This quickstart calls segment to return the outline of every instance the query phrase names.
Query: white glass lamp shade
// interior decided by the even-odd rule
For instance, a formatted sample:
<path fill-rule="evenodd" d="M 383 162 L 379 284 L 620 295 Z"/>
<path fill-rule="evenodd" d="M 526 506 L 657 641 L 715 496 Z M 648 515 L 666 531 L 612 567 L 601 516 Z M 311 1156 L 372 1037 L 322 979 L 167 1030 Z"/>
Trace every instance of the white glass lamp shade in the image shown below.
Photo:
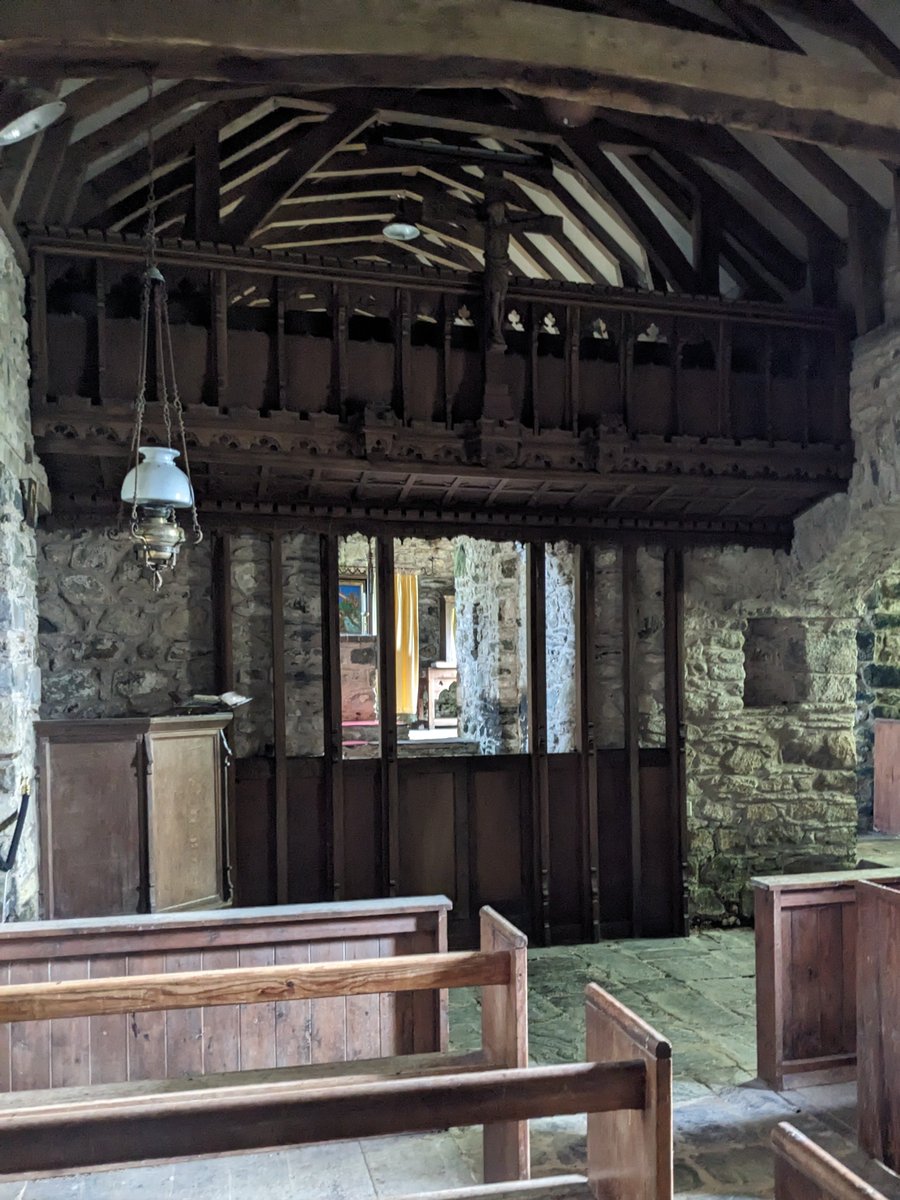
<path fill-rule="evenodd" d="M 54 123 L 67 110 L 64 101 L 52 100 L 21 112 L 20 116 L 10 119 L 0 130 L 0 145 L 9 145 L 26 139 Z"/>
<path fill-rule="evenodd" d="M 387 239 L 397 241 L 412 241 L 420 236 L 420 230 L 415 224 L 399 216 L 383 227 L 382 233 Z"/>
<path fill-rule="evenodd" d="M 121 498 L 125 503 L 146 506 L 181 508 L 190 508 L 193 502 L 193 492 L 189 477 L 174 463 L 180 451 L 167 447 L 149 446 L 138 448 L 143 461 L 130 469 L 122 483 Z"/>

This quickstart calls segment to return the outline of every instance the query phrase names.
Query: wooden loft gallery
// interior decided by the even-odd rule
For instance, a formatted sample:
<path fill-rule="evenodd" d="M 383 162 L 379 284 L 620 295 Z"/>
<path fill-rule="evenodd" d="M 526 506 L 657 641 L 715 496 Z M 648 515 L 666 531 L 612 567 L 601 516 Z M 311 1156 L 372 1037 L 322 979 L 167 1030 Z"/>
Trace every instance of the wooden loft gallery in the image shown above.
<path fill-rule="evenodd" d="M 152 8 L 136 3 L 7 4 L 0 20 L 3 121 L 15 122 L 30 88 L 66 106 L 57 121 L 4 147 L 0 181 L 4 234 L 27 281 L 31 431 L 28 509 L 38 520 L 43 703 L 38 731 L 43 839 L 31 909 L 56 918 L 229 898 L 245 905 L 444 892 L 453 898 L 452 937 L 471 944 L 481 904 L 494 903 L 541 941 L 683 932 L 701 891 L 734 914 L 756 844 L 749 828 L 735 861 L 716 842 L 707 871 L 688 817 L 692 612 L 685 585 L 725 547 L 787 552 L 798 516 L 846 494 L 854 462 L 848 393 L 852 340 L 882 323 L 881 269 L 900 143 L 890 5 L 773 3 L 549 4 L 400 8 L 385 0 L 275 6 L 262 23 L 237 4 L 218 5 L 215 30 L 202 3 Z M 106 540 L 131 452 L 146 228 L 151 211 L 167 288 L 174 361 L 203 538 L 154 602 L 129 555 Z M 146 816 L 117 831 L 115 865 L 66 875 L 72 825 L 88 829 L 91 739 L 124 737 L 117 761 L 130 771 L 135 745 L 145 757 L 141 795 L 178 789 L 179 754 L 153 774 L 151 727 L 195 693 L 250 695 L 230 729 L 229 768 L 212 789 L 203 863 L 157 878 L 181 831 L 176 816 L 154 832 Z M 746 712 L 762 711 L 755 676 L 792 651 L 750 644 L 792 634 L 762 616 L 742 625 Z M 143 433 L 150 444 L 164 437 L 162 354 L 150 351 Z M 819 855 L 849 854 L 847 826 Z M 411 241 L 384 232 L 398 218 L 415 226 Z M 792 849 L 786 834 L 760 865 Z"/>

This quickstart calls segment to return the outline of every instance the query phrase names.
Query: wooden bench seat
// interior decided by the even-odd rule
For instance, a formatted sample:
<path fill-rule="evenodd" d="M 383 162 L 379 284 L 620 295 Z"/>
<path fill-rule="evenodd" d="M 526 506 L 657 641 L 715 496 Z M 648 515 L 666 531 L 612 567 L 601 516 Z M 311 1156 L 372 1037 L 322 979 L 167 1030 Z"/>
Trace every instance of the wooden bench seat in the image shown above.
<path fill-rule="evenodd" d="M 171 1015 L 189 1009 L 243 1008 L 276 1002 L 283 1005 L 375 995 L 378 1004 L 398 993 L 421 997 L 431 1009 L 435 993 L 444 998 L 449 987 L 481 987 L 482 1046 L 462 1056 L 445 1051 L 268 1068 L 253 1072 L 210 1073 L 163 1080 L 134 1079 L 113 1083 L 10 1093 L 2 1114 L 79 1113 L 85 1104 L 95 1109 L 129 1111 L 138 1105 L 160 1112 L 170 1105 L 193 1112 L 223 1096 L 233 1100 L 253 1089 L 284 1098 L 296 1092 L 362 1087 L 482 1071 L 487 1067 L 516 1068 L 527 1066 L 527 938 L 498 914 L 487 907 L 481 911 L 481 950 L 457 953 L 407 954 L 389 957 L 81 979 L 0 987 L 0 1026 L 45 1020 L 65 1032 L 67 1022 L 121 1016 L 133 1023 L 139 1013 L 164 1012 Z M 488 1121 L 483 1132 L 485 1173 L 488 1180 L 527 1178 L 530 1168 L 527 1120 Z"/>
<path fill-rule="evenodd" d="M 608 1200 L 672 1200 L 671 1048 L 668 1042 L 594 983 L 586 990 L 587 1062 L 552 1067 L 501 1069 L 474 1068 L 463 1072 L 361 1079 L 346 1075 L 325 1085 L 318 1079 L 273 1080 L 145 1094 L 97 1097 L 90 1088 L 63 1104 L 59 1093 L 50 1091 L 31 1105 L 0 1111 L 0 1170 L 7 1175 L 42 1174 L 149 1161 L 165 1161 L 318 1142 L 413 1132 L 487 1122 L 486 1129 L 517 1129 L 533 1117 L 588 1113 L 588 1175 L 533 1182 L 536 1186 L 464 1189 L 458 1199 L 587 1195 Z"/>

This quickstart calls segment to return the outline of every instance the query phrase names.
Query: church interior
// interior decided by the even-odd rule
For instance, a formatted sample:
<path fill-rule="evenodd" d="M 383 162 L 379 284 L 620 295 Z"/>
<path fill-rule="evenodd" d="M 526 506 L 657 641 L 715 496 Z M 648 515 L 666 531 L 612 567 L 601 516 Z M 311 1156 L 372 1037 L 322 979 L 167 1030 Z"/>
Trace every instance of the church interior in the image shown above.
<path fill-rule="evenodd" d="M 7 0 L 0 8 L 0 876 L 0 1200 L 168 1196 L 604 1198 L 775 1197 L 779 1200 L 900 1200 L 900 7 L 896 0 L 303 0 L 66 0 Z"/>

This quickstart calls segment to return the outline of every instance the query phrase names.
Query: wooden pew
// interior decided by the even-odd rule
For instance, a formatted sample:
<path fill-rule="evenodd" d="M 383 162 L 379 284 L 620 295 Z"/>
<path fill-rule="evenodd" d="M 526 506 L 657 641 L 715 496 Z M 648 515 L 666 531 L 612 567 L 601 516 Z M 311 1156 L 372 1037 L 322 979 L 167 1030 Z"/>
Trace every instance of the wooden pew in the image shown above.
<path fill-rule="evenodd" d="M 865 1182 L 789 1123 L 783 1121 L 773 1130 L 771 1138 L 775 1157 L 775 1200 L 885 1200 L 884 1194 Z"/>
<path fill-rule="evenodd" d="M 159 1094 L 61 1100 L 61 1093 L 45 1093 L 43 1104 L 37 1099 L 0 1113 L 0 1171 L 9 1176 L 265 1149 L 311 1142 L 384 1135 L 487 1122 L 514 1128 L 535 1117 L 589 1112 L 588 1174 L 440 1194 L 448 1198 L 587 1195 L 601 1200 L 672 1200 L 671 1048 L 668 1043 L 595 984 L 587 988 L 587 1062 L 542 1068 L 494 1069 L 415 1078 L 332 1080 L 330 1086 L 295 1079 Z M 628 1056 L 621 1061 L 595 1058 L 621 1047 Z"/>
<path fill-rule="evenodd" d="M 447 1047 L 446 994 L 437 992 L 395 993 L 377 999 L 326 1000 L 290 1005 L 272 1001 L 251 1011 L 232 1005 L 187 1011 L 168 1021 L 164 1013 L 92 1017 L 57 1023 L 42 1021 L 23 1027 L 0 1025 L 0 1092 L 180 1077 L 392 1055 L 439 1052 Z M 244 967 L 338 961 L 446 951 L 448 900 L 440 895 L 350 902 L 7 924 L 0 926 L 0 985 Z"/>
<path fill-rule="evenodd" d="M 512 1069 L 527 1067 L 526 937 L 497 913 L 487 907 L 481 911 L 482 951 L 365 959 L 62 981 L 0 987 L 0 1026 L 39 1021 L 57 1022 L 64 1029 L 66 1021 L 124 1016 L 133 1022 L 138 1013 L 164 1012 L 170 1015 L 189 1010 L 268 1004 L 294 1004 L 357 996 L 420 995 L 429 1000 L 429 993 L 455 987 L 482 987 L 482 1047 L 472 1054 L 435 1053 L 381 1057 L 347 1063 L 315 1063 L 291 1068 L 210 1075 L 181 1080 L 145 1081 L 11 1094 L 6 1097 L 5 1112 L 39 1108 L 57 1112 L 81 1105 L 154 1107 L 176 1097 L 202 1107 L 214 1093 L 238 1094 L 244 1085 L 282 1091 L 286 1087 L 321 1089 L 495 1067 Z M 485 1176 L 489 1180 L 528 1178 L 530 1164 L 527 1120 L 506 1120 L 486 1123 L 484 1133 Z"/>
<path fill-rule="evenodd" d="M 852 1079 L 856 1072 L 856 883 L 860 880 L 900 883 L 900 875 L 895 868 L 760 877 L 752 880 L 755 906 L 757 1062 L 758 1076 L 776 1090 Z"/>

